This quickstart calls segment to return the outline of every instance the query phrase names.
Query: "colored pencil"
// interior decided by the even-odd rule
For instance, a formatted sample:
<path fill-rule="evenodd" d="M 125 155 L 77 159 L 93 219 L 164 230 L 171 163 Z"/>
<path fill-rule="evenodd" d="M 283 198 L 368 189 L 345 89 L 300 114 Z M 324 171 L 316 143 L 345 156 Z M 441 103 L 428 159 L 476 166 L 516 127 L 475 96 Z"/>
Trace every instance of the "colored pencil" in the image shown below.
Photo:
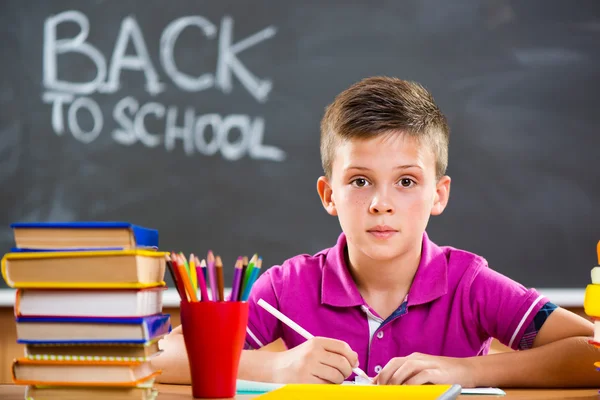
<path fill-rule="evenodd" d="M 262 258 L 259 257 L 257 261 L 256 262 L 255 267 L 252 269 L 250 277 L 246 286 L 244 290 L 244 292 L 240 300 L 243 301 L 247 301 L 251 292 L 252 287 L 254 284 L 260 272 L 260 271 L 262 264 Z"/>
<path fill-rule="evenodd" d="M 200 292 L 201 298 L 200 296 L 200 301 L 210 301 L 208 294 L 205 277 L 206 265 L 204 260 L 202 260 L 202 263 L 198 261 L 198 257 L 195 257 L 196 273 L 198 280 L 198 284 Z"/>
<path fill-rule="evenodd" d="M 185 279 L 186 275 L 184 267 L 181 266 L 179 262 L 179 258 L 177 254 L 172 254 L 172 258 L 171 260 L 176 276 L 177 280 L 181 286 L 183 295 L 182 298 L 183 301 L 191 301 L 191 297 L 189 293 L 185 284 Z"/>
<path fill-rule="evenodd" d="M 197 302 L 198 300 L 195 291 L 194 291 L 192 286 L 191 281 L 183 263 L 178 263 L 178 266 L 181 277 L 182 277 L 183 285 L 184 286 L 190 301 L 193 302 Z M 180 259 L 181 261 L 181 256 Z"/>
<path fill-rule="evenodd" d="M 231 297 L 230 301 L 237 301 L 239 298 L 239 291 L 243 265 L 243 257 L 238 257 L 234 267 L 234 273 L 232 287 Z"/>
<path fill-rule="evenodd" d="M 180 252 L 179 254 L 179 258 L 180 264 L 184 266 L 189 278 L 191 283 L 191 275 L 190 270 L 187 259 L 183 253 L 184 252 Z"/>
<path fill-rule="evenodd" d="M 252 271 L 254 267 L 254 265 L 257 259 L 257 254 L 254 254 L 250 260 L 247 268 L 244 275 L 243 280 L 241 291 L 243 295 L 246 291 L 251 274 L 252 276 Z M 243 296 L 241 296 L 239 300 L 243 300 Z"/>
<path fill-rule="evenodd" d="M 247 256 L 243 256 L 242 261 L 242 269 L 240 279 L 240 283 L 239 287 L 238 296 L 237 294 L 238 299 L 241 299 L 244 279 L 246 270 L 247 270 L 248 264 L 248 258 Z"/>
<path fill-rule="evenodd" d="M 182 286 L 183 284 L 177 277 L 173 264 L 169 255 L 166 255 L 165 257 L 168 270 L 174 283 L 180 299 L 187 301 L 187 298 L 184 287 Z"/>
<path fill-rule="evenodd" d="M 225 300 L 224 295 L 224 285 L 223 266 L 221 258 L 217 254 L 215 264 L 216 273 L 216 277 L 218 290 L 218 299 L 219 301 L 223 301 Z"/>
<path fill-rule="evenodd" d="M 289 318 L 266 302 L 262 298 L 258 300 L 258 305 L 260 306 L 283 323 L 307 340 L 315 337 L 307 331 Z M 366 379 L 371 383 L 372 381 L 364 371 L 358 367 L 351 369 L 355 374 L 360 376 Z"/>
<path fill-rule="evenodd" d="M 210 283 L 211 292 L 213 301 L 217 301 L 217 288 L 216 277 L 215 264 L 215 260 L 213 252 L 210 249 L 207 256 L 208 271 L 208 275 Z"/>
<path fill-rule="evenodd" d="M 194 256 L 193 254 L 190 254 L 189 261 L 189 268 L 191 280 L 192 285 L 196 294 L 198 291 L 198 285 L 197 272 L 196 272 Z"/>
<path fill-rule="evenodd" d="M 199 266 L 200 264 L 202 268 L 202 274 L 203 272 L 205 282 L 208 282 L 207 267 L 206 261 L 205 259 L 201 259 Z M 196 262 L 198 260 L 197 256 L 196 258 Z M 197 263 L 198 265 L 198 262 Z"/>

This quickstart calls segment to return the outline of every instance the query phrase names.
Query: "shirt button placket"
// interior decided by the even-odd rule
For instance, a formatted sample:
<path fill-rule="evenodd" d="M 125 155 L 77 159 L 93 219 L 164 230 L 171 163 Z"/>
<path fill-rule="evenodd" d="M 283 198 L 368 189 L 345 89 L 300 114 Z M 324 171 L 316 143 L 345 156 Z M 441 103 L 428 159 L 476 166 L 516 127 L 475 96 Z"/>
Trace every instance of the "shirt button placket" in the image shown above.
<path fill-rule="evenodd" d="M 378 339 L 382 339 L 384 335 L 384 332 L 380 330 L 376 335 Z"/>

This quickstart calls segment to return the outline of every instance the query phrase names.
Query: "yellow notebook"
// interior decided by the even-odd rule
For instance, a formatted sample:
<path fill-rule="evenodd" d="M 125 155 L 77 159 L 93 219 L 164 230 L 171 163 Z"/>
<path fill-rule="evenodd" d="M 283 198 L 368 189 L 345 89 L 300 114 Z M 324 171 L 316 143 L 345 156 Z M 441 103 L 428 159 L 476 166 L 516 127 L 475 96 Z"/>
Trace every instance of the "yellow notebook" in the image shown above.
<path fill-rule="evenodd" d="M 20 252 L 8 253 L 2 258 L 2 275 L 8 286 L 16 288 L 140 288 L 160 286 L 164 286 L 165 260 L 165 252 L 142 250 L 108 250 L 104 251 L 65 251 Z"/>
<path fill-rule="evenodd" d="M 461 385 L 384 385 L 380 386 L 374 385 L 349 385 L 289 384 L 258 397 L 256 399 L 273 400 L 283 399 L 290 400 L 306 400 L 304 399 L 317 400 L 321 399 L 334 400 L 374 399 L 381 400 L 415 399 L 424 400 L 449 400 L 456 399 L 461 393 Z"/>

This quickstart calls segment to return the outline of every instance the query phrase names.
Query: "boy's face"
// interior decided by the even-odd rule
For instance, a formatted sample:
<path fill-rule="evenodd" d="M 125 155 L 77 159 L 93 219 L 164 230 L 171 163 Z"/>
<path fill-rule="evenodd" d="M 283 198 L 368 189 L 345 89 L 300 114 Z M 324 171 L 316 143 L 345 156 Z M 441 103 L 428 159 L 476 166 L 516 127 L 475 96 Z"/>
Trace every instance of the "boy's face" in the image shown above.
<path fill-rule="evenodd" d="M 337 147 L 332 166 L 332 178 L 320 177 L 318 183 L 318 191 L 326 210 L 332 215 L 337 215 L 348 242 L 349 250 L 353 255 L 379 261 L 392 260 L 420 248 L 422 237 L 430 216 L 441 214 L 447 203 L 450 186 L 450 178 L 446 176 L 437 181 L 435 175 L 435 157 L 429 146 L 419 144 L 417 140 L 407 135 L 395 133 L 364 140 L 351 140 L 343 142 Z"/>

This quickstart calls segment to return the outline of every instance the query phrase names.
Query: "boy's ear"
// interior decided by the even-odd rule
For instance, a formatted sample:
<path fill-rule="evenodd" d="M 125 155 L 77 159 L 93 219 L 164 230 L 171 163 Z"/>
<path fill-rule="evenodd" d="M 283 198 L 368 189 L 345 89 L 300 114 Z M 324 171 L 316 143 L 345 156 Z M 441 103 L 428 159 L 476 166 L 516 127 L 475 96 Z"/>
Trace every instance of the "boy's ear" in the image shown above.
<path fill-rule="evenodd" d="M 333 216 L 337 216 L 337 212 L 333 198 L 333 192 L 329 181 L 326 176 L 322 176 L 318 178 L 317 185 L 317 190 L 323 206 L 328 213 Z"/>
<path fill-rule="evenodd" d="M 449 176 L 444 176 L 440 178 L 436 185 L 436 192 L 433 205 L 431 212 L 431 215 L 440 215 L 444 210 L 448 202 L 449 198 L 451 179 Z"/>

